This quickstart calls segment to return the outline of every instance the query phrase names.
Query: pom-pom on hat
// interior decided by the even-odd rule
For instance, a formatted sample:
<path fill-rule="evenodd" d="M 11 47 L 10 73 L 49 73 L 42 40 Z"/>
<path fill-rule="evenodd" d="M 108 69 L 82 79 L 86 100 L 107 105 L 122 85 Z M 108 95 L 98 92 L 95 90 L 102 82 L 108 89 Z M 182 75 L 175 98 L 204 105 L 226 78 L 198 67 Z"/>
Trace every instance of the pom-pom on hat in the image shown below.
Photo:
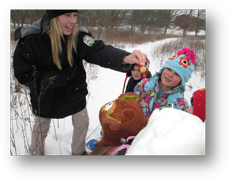
<path fill-rule="evenodd" d="M 193 95 L 193 115 L 195 115 L 199 117 L 204 123 L 205 119 L 205 96 L 206 92 L 205 88 L 201 89 L 200 89 L 194 92 Z"/>
<path fill-rule="evenodd" d="M 185 47 L 176 53 L 178 54 L 170 58 L 165 63 L 163 67 L 158 73 L 162 73 L 162 72 L 164 68 L 168 68 L 176 72 L 180 77 L 182 86 L 184 86 L 186 82 L 190 79 L 191 75 L 194 70 L 194 65 L 196 61 L 196 55 L 192 48 L 190 49 L 186 47 Z"/>

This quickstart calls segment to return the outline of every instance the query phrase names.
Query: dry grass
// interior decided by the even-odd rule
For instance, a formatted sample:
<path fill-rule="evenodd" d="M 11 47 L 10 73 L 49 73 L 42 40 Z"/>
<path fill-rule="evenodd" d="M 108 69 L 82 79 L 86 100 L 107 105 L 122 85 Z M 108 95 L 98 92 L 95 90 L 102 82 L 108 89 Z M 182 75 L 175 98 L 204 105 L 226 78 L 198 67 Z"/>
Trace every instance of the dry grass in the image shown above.
<path fill-rule="evenodd" d="M 103 40 L 106 44 L 121 43 L 138 44 L 142 44 L 148 42 L 152 42 L 162 40 L 168 38 L 178 38 L 178 35 L 174 35 L 166 34 L 168 35 L 163 35 L 162 31 L 158 31 L 155 33 L 150 34 L 146 33 L 144 34 L 137 32 L 130 32 L 129 30 L 125 29 L 120 29 L 114 28 L 112 29 L 107 29 L 109 30 L 102 29 L 104 30 L 99 30 L 89 29 L 89 31 L 93 34 L 95 39 L 103 39 Z M 206 38 L 203 36 L 199 36 L 195 38 Z"/>

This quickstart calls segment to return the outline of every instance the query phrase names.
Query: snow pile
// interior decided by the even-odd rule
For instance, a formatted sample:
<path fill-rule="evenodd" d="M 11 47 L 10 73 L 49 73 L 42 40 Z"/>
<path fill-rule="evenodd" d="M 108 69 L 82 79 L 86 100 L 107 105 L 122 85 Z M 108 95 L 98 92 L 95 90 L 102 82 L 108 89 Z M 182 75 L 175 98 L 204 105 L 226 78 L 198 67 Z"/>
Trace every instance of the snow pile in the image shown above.
<path fill-rule="evenodd" d="M 197 117 L 188 113 L 178 110 L 171 108 L 165 108 L 161 110 L 155 110 L 152 114 L 146 127 L 140 131 L 134 140 L 128 151 L 127 155 L 205 155 L 205 124 Z"/>

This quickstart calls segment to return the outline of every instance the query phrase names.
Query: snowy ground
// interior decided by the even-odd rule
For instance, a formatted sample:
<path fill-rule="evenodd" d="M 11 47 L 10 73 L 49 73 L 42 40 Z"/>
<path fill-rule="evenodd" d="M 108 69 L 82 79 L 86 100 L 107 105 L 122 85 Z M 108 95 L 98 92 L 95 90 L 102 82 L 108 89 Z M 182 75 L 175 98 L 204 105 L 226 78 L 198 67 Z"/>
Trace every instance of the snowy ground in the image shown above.
<path fill-rule="evenodd" d="M 98 116 L 100 108 L 106 103 L 115 99 L 121 94 L 125 77 L 125 73 L 118 72 L 108 69 L 97 67 L 98 69 L 95 79 L 89 81 L 89 94 L 87 98 L 87 107 L 89 115 L 90 121 L 89 129 L 87 135 L 86 141 L 93 139 L 100 139 L 100 132 L 101 128 L 99 124 L 99 120 Z M 45 155 L 72 155 L 69 151 L 71 143 L 73 127 L 72 128 L 71 116 L 64 119 L 56 120 L 57 119 L 52 119 L 49 134 L 46 140 Z M 16 147 L 17 151 L 17 155 L 28 155 L 28 151 L 26 151 L 26 145 L 28 149 L 28 146 L 30 142 L 31 132 L 31 126 L 34 124 L 25 123 L 20 120 L 12 120 L 11 125 L 14 130 L 14 134 Z M 147 54 L 147 56 L 150 60 L 150 70 L 153 75 L 156 72 L 161 68 L 160 63 L 160 59 L 153 59 L 153 49 L 157 46 L 163 43 L 170 41 L 175 39 L 166 39 L 166 40 L 143 44 L 135 46 L 131 45 L 126 45 L 125 50 L 131 52 L 136 49 L 140 50 Z M 200 79 L 199 74 L 193 74 L 191 78 L 188 82 L 186 86 L 185 98 L 190 101 L 190 96 L 191 98 L 193 92 L 200 88 L 205 87 L 205 80 Z M 169 58 L 167 57 L 161 57 L 164 58 Z M 24 136 L 28 136 L 25 138 Z M 11 151 L 15 152 L 14 150 Z"/>

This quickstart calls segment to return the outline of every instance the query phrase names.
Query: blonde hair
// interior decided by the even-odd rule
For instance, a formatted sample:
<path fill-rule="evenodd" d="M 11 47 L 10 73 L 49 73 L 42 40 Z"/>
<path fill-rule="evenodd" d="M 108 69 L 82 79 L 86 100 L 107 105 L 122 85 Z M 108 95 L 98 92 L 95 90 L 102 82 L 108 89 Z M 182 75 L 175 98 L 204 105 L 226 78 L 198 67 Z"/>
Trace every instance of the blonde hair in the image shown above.
<path fill-rule="evenodd" d="M 47 33 L 49 34 L 51 40 L 51 44 L 53 60 L 54 64 L 58 67 L 57 68 L 61 70 L 62 69 L 61 62 L 62 50 L 61 39 L 65 40 L 64 39 L 64 37 L 60 27 L 58 17 L 54 18 L 52 18 L 49 23 L 49 25 L 47 29 Z M 73 49 L 77 54 L 77 44 L 76 44 L 78 36 L 78 30 L 77 25 L 75 25 L 70 35 L 68 35 L 67 42 L 67 58 L 70 65 L 72 67 L 74 63 L 74 61 L 72 53 Z"/>

